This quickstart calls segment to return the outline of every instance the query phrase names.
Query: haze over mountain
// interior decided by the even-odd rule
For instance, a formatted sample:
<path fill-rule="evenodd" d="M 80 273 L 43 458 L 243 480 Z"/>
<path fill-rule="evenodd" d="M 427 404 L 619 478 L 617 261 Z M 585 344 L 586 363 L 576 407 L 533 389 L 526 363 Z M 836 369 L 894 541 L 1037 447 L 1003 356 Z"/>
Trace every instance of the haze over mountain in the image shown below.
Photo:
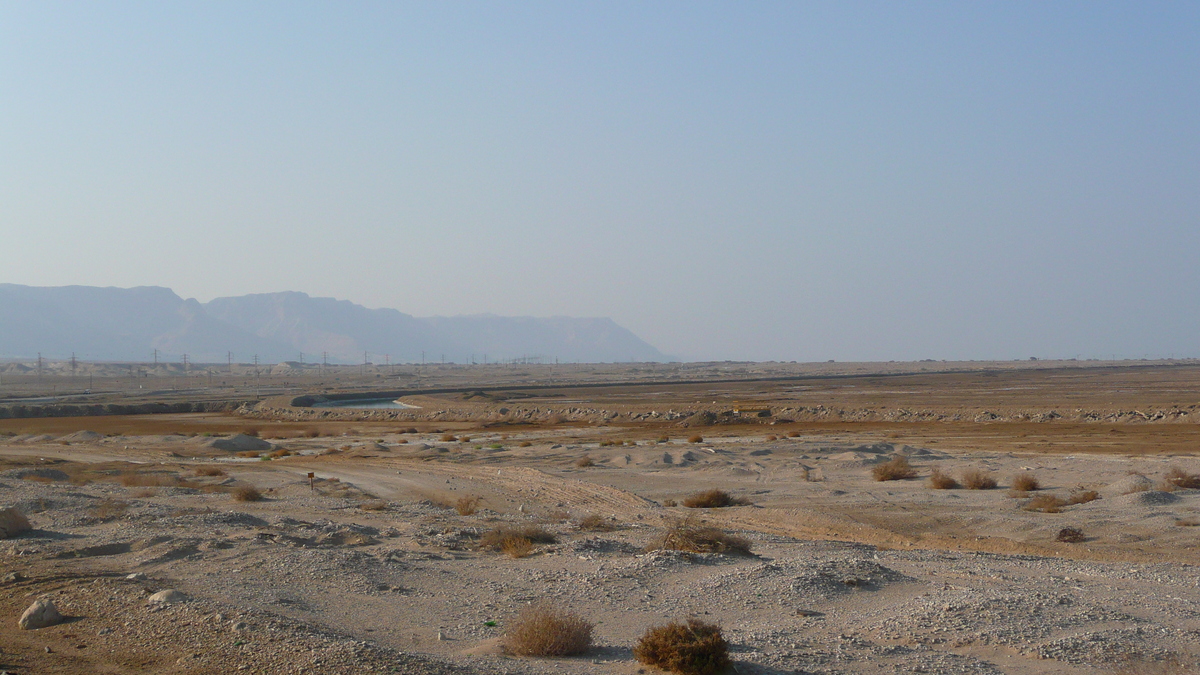
<path fill-rule="evenodd" d="M 0 358 L 31 358 L 40 353 L 49 358 L 65 358 L 74 353 L 81 359 L 148 361 L 156 348 L 162 359 L 177 359 L 186 353 L 192 362 L 224 362 L 231 351 L 235 361 L 248 362 L 256 354 L 261 362 L 296 360 L 302 355 L 314 362 L 326 355 L 334 363 L 380 362 L 389 357 L 392 362 L 498 360 L 526 357 L 576 362 L 663 361 L 669 357 L 608 318 L 466 316 L 419 318 L 391 309 L 371 309 L 343 300 L 316 298 L 295 291 L 219 298 L 203 304 L 160 287 L 105 288 L 81 286 L 39 287 L 0 283 Z"/>

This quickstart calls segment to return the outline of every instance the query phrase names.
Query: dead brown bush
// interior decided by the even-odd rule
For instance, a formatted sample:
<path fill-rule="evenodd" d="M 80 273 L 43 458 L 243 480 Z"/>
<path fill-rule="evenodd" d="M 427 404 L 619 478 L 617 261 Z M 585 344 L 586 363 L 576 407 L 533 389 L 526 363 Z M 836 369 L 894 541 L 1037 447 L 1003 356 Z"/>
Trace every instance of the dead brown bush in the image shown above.
<path fill-rule="evenodd" d="M 585 653 L 591 647 L 593 625 L 578 615 L 568 611 L 558 609 L 543 601 L 532 604 L 521 611 L 505 633 L 502 643 L 505 653 L 518 656 L 570 656 Z"/>
<path fill-rule="evenodd" d="M 232 497 L 235 501 L 242 502 L 255 502 L 260 501 L 263 497 L 261 493 L 257 487 L 252 485 L 244 485 L 236 488 L 231 492 Z"/>
<path fill-rule="evenodd" d="M 1047 494 L 1043 494 L 1034 497 L 1021 507 L 1024 510 L 1033 512 L 1052 513 L 1059 513 L 1067 502 L 1056 496 Z"/>
<path fill-rule="evenodd" d="M 577 528 L 581 530 L 588 531 L 608 532 L 618 529 L 618 525 L 614 520 L 595 514 L 590 514 L 580 519 L 576 524 Z"/>
<path fill-rule="evenodd" d="M 304 431 L 302 435 L 307 438 L 317 438 L 321 436 L 321 431 L 317 428 L 309 428 Z"/>
<path fill-rule="evenodd" d="M 453 442 L 457 440 L 457 437 L 453 434 L 447 433 L 440 436 L 440 440 L 444 442 Z"/>
<path fill-rule="evenodd" d="M 983 471 L 977 470 L 966 470 L 961 475 L 961 483 L 968 489 L 976 490 L 995 489 L 997 486 L 997 481 L 989 474 Z"/>
<path fill-rule="evenodd" d="M 248 427 L 243 429 L 240 433 L 247 436 L 254 437 L 260 437 L 260 430 L 255 427 Z"/>
<path fill-rule="evenodd" d="M 1092 490 L 1074 490 L 1069 496 L 1066 502 L 1067 505 L 1075 505 L 1090 502 L 1100 498 L 1099 492 Z"/>
<path fill-rule="evenodd" d="M 359 509 L 370 511 L 379 511 L 386 510 L 388 506 L 388 502 L 385 500 L 371 500 L 359 504 Z"/>
<path fill-rule="evenodd" d="M 1081 529 L 1073 527 L 1068 527 L 1060 530 L 1056 536 L 1056 541 L 1067 543 L 1078 543 L 1084 541 L 1085 537 Z"/>
<path fill-rule="evenodd" d="M 579 468 L 585 468 L 593 466 L 595 464 L 593 460 L 590 456 L 585 454 L 574 461 L 574 465 Z"/>
<path fill-rule="evenodd" d="M 463 496 L 456 500 L 454 507 L 456 512 L 460 515 L 467 516 L 475 514 L 482 499 L 476 496 Z"/>
<path fill-rule="evenodd" d="M 749 500 L 744 498 L 736 498 L 721 489 L 712 489 L 685 497 L 682 502 L 683 506 L 690 508 L 717 508 L 752 504 Z"/>
<path fill-rule="evenodd" d="M 294 454 L 291 450 L 280 448 L 269 453 L 267 456 L 273 459 L 276 459 L 293 455 Z"/>
<path fill-rule="evenodd" d="M 128 510 L 129 504 L 128 502 L 106 498 L 94 504 L 87 509 L 90 516 L 95 519 L 104 521 L 114 519 L 120 517 Z"/>
<path fill-rule="evenodd" d="M 698 434 L 688 436 L 687 443 L 702 443 L 704 440 L 703 436 Z"/>
<path fill-rule="evenodd" d="M 532 447 L 532 442 L 528 441 L 521 441 L 517 446 L 523 448 Z"/>
<path fill-rule="evenodd" d="M 943 490 L 950 489 L 956 489 L 960 487 L 958 481 L 948 474 L 944 473 L 939 469 L 934 469 L 928 480 L 928 486 L 932 489 L 939 489 Z"/>
<path fill-rule="evenodd" d="M 1011 488 L 1013 491 L 1022 493 L 1026 492 L 1035 491 L 1040 489 L 1040 482 L 1035 476 L 1029 473 L 1021 473 L 1013 477 Z"/>
<path fill-rule="evenodd" d="M 670 441 L 670 437 L 666 435 L 661 436 L 657 438 L 657 443 L 669 443 Z"/>
<path fill-rule="evenodd" d="M 872 469 L 872 476 L 877 481 L 887 481 L 909 479 L 916 477 L 917 472 L 909 463 L 906 457 L 902 455 L 897 455 L 887 462 L 875 465 Z"/>
<path fill-rule="evenodd" d="M 130 497 L 137 498 L 147 498 L 156 496 L 159 494 L 157 489 L 153 488 L 139 488 L 129 493 Z"/>
<path fill-rule="evenodd" d="M 236 453 L 236 456 L 243 458 L 256 458 L 260 456 L 260 453 L 256 451 L 241 451 Z"/>
<path fill-rule="evenodd" d="M 528 556 L 533 550 L 535 544 L 551 544 L 557 541 L 553 534 L 538 526 L 528 525 L 516 527 L 508 525 L 502 525 L 487 532 L 480 538 L 479 545 L 482 549 L 505 553 L 511 557 L 518 558 Z"/>
<path fill-rule="evenodd" d="M 218 477 L 227 475 L 225 471 L 218 467 L 208 466 L 195 467 L 194 475 L 198 477 Z"/>
<path fill-rule="evenodd" d="M 1190 489 L 1200 489 L 1200 474 L 1189 474 L 1180 467 L 1174 466 L 1168 470 L 1164 480 L 1177 488 Z"/>
<path fill-rule="evenodd" d="M 666 499 L 662 501 L 662 506 L 667 507 L 675 507 L 678 505 L 675 499 Z"/>
<path fill-rule="evenodd" d="M 650 545 L 646 550 L 674 550 L 695 553 L 721 553 L 751 555 L 751 542 L 745 538 L 729 534 L 718 528 L 698 523 L 690 519 L 678 520 L 669 523 L 661 537 Z"/>
<path fill-rule="evenodd" d="M 639 640 L 632 651 L 635 658 L 642 663 L 683 675 L 717 675 L 727 670 L 732 665 L 728 655 L 728 646 L 718 625 L 706 623 L 694 617 L 686 619 L 686 623 L 672 622 L 665 625 L 651 627 Z"/>

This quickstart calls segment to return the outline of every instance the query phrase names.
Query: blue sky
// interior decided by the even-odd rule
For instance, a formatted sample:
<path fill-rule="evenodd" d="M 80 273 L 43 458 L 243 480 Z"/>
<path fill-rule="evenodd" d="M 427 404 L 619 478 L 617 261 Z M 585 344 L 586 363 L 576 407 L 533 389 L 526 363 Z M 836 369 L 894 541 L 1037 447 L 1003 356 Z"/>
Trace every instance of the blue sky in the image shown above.
<path fill-rule="evenodd" d="M 0 281 L 34 285 L 162 285 L 197 299 L 293 289 L 421 315 L 471 314 L 610 316 L 668 353 L 696 359 L 854 360 L 1200 356 L 1200 271 L 1200 4 L 1079 2 L 841 3 L 269 3 L 2 3 L 0 11 Z"/>

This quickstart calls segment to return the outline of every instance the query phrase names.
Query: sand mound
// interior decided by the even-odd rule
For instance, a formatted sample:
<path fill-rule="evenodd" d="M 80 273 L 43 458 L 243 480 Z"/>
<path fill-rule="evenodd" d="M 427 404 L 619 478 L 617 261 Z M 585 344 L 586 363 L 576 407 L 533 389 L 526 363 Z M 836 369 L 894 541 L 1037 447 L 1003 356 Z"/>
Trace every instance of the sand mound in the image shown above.
<path fill-rule="evenodd" d="M 237 434 L 227 438 L 218 438 L 208 442 L 204 446 L 216 449 L 236 452 L 241 451 L 259 451 L 271 449 L 272 444 L 262 439 L 242 434 Z"/>
<path fill-rule="evenodd" d="M 1151 490 L 1154 484 L 1152 480 L 1140 474 L 1133 474 L 1112 483 L 1106 487 L 1102 488 L 1099 492 L 1106 497 L 1115 497 L 1141 491 Z"/>
<path fill-rule="evenodd" d="M 1113 498 L 1113 502 L 1117 504 L 1131 506 L 1158 506 L 1170 504 L 1179 501 L 1179 497 L 1172 493 L 1159 491 L 1141 491 L 1123 495 Z"/>
<path fill-rule="evenodd" d="M 888 461 L 889 458 L 881 454 L 874 454 L 874 452 L 865 452 L 864 451 L 848 451 L 829 456 L 827 460 L 837 463 L 843 467 L 847 468 L 872 466 L 876 464 Z"/>
<path fill-rule="evenodd" d="M 97 442 L 105 437 L 101 434 L 87 429 L 64 436 L 59 440 L 74 442 Z"/>

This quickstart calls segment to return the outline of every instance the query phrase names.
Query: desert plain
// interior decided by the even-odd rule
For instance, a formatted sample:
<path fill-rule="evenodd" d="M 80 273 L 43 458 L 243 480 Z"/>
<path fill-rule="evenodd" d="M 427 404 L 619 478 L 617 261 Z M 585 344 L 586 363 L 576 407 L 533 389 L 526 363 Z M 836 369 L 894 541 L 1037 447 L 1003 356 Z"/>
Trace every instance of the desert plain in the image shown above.
<path fill-rule="evenodd" d="M 654 673 L 631 650 L 649 627 L 693 616 L 722 626 L 736 673 L 1192 673 L 1200 652 L 1200 362 L 1001 362 L 997 363 L 815 364 L 633 364 L 303 368 L 139 372 L 84 364 L 86 371 L 5 374 L 0 382 L 0 504 L 25 514 L 31 528 L 0 541 L 0 670 L 12 673 Z M 505 632 L 530 603 L 547 603 L 593 622 L 593 647 L 579 657 L 531 658 L 505 653 Z M 721 531 L 737 544 L 728 550 L 674 550 L 665 534 Z M 41 596 L 52 599 L 66 621 L 36 630 L 20 630 L 17 617 Z M 329 406 L 347 399 L 394 397 L 410 407 L 387 409 Z M 691 508 L 688 498 L 715 489 L 730 495 L 732 506 Z M 882 466 L 906 466 L 912 477 L 877 481 Z M 961 484 L 955 489 L 933 489 L 934 472 Z M 979 477 L 996 481 L 992 489 L 967 489 Z M 503 543 L 505 534 L 530 534 L 521 545 Z M 1013 489 L 1033 477 L 1037 489 Z"/>

